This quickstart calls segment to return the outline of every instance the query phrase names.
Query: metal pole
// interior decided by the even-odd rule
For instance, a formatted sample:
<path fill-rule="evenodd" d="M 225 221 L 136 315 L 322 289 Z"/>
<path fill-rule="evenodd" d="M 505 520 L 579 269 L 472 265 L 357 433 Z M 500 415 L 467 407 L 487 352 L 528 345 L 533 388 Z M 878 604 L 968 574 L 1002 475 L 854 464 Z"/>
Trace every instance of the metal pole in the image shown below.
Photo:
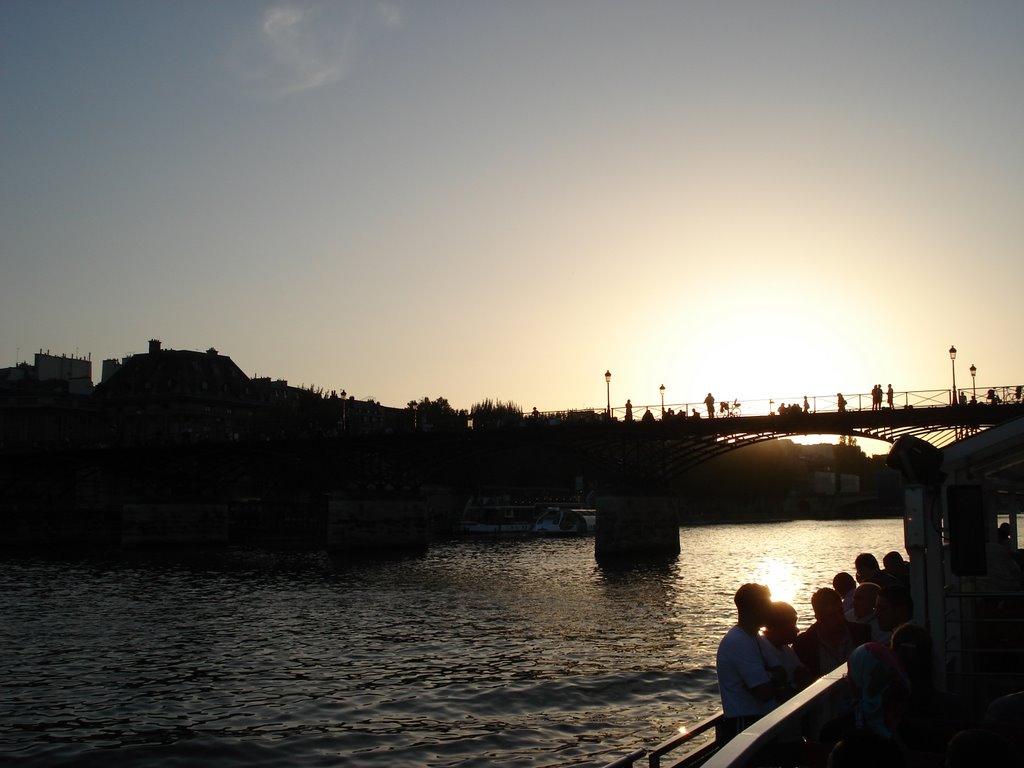
<path fill-rule="evenodd" d="M 955 379 L 955 361 L 957 350 L 952 344 L 949 351 L 952 369 L 952 381 L 953 385 L 951 401 L 951 405 L 958 405 L 958 400 Z"/>

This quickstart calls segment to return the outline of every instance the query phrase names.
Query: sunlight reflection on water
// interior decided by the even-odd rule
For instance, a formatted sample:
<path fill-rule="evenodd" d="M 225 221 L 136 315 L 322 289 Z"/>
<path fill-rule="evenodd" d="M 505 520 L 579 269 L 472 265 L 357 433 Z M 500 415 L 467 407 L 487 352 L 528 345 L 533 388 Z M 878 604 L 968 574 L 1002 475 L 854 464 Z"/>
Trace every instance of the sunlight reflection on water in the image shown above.
<path fill-rule="evenodd" d="M 798 609 L 801 627 L 810 622 L 809 595 L 841 569 L 850 570 L 855 554 L 902 548 L 900 520 L 704 526 L 680 530 L 682 554 L 670 563 L 622 568 L 599 567 L 593 560 L 593 540 L 439 541 L 424 557 L 353 563 L 333 561 L 325 555 L 242 551 L 71 559 L 5 558 L 0 573 L 0 641 L 5 651 L 0 662 L 0 762 L 17 757 L 21 763 L 123 766 L 166 764 L 373 766 L 593 765 L 640 746 L 652 746 L 680 726 L 706 717 L 719 705 L 713 665 L 717 641 L 734 621 L 733 592 L 744 581 L 762 581 Z"/>

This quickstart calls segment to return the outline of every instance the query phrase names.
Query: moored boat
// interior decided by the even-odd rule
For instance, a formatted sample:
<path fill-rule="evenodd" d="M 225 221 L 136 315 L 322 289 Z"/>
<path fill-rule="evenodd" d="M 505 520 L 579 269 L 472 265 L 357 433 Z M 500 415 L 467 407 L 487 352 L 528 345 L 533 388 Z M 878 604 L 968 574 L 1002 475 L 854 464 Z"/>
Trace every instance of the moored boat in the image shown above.
<path fill-rule="evenodd" d="M 506 496 L 476 497 L 469 499 L 463 511 L 461 519 L 454 525 L 454 532 L 460 534 L 491 535 L 526 535 L 530 533 L 538 515 L 537 505 L 530 503 L 516 503 Z"/>
<path fill-rule="evenodd" d="M 577 536 L 593 534 L 595 529 L 596 517 L 595 510 L 588 508 L 577 508 L 549 507 L 537 518 L 531 529 L 534 534 L 549 536 Z"/>

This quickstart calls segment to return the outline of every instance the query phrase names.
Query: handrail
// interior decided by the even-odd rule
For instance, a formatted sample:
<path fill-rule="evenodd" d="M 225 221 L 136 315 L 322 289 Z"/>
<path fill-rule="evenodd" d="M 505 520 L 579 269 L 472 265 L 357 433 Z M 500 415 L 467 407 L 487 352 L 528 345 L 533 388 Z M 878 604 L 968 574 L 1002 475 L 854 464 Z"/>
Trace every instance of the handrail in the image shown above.
<path fill-rule="evenodd" d="M 664 741 L 649 753 L 649 768 L 660 768 L 660 757 L 676 749 L 701 734 L 713 728 L 722 716 L 721 709 L 717 714 L 703 720 L 695 727 Z M 701 753 L 705 752 L 702 748 Z"/>
<path fill-rule="evenodd" d="M 706 768 L 734 768 L 745 765 L 784 728 L 788 730 L 793 719 L 802 717 L 811 706 L 817 706 L 839 686 L 844 685 L 846 665 L 844 664 L 825 675 L 763 717 L 724 745 L 719 745 L 714 741 L 682 757 L 672 765 L 676 768 L 699 764 Z M 696 736 L 712 728 L 722 715 L 721 710 L 717 714 L 702 721 L 692 729 L 663 741 L 648 754 L 649 768 L 661 768 L 663 757 L 691 740 Z M 628 768 L 644 756 L 643 750 L 637 750 L 606 765 L 602 768 Z"/>
<path fill-rule="evenodd" d="M 734 768 L 745 765 L 751 759 L 765 746 L 770 743 L 779 731 L 790 723 L 792 718 L 801 716 L 812 705 L 816 704 L 840 685 L 844 685 L 846 665 L 844 664 L 820 678 L 795 696 L 784 703 L 739 734 L 722 747 L 704 764 L 704 768 Z"/>
<path fill-rule="evenodd" d="M 632 768 L 635 762 L 641 759 L 646 755 L 645 750 L 639 749 L 624 756 L 617 759 L 610 763 L 606 764 L 603 768 Z"/>
<path fill-rule="evenodd" d="M 894 391 L 893 410 L 910 408 L 944 408 L 958 405 L 950 403 L 950 389 Z M 804 395 L 793 395 L 786 397 L 756 398 L 748 399 L 721 398 L 721 402 L 739 402 L 742 416 L 762 416 L 775 413 L 782 404 L 802 406 Z M 695 409 L 702 418 L 708 418 L 706 405 L 701 401 L 686 402 L 633 404 L 631 409 L 633 420 L 639 421 L 648 409 L 659 421 L 669 409 L 676 414 L 689 415 Z M 1022 404 L 1024 397 L 1017 394 L 1019 387 L 1015 385 L 1001 385 L 982 389 L 976 403 L 965 407 L 990 407 L 1000 404 Z M 616 420 L 624 420 L 626 415 L 625 405 L 617 405 L 609 409 L 605 406 L 586 408 L 537 412 L 536 416 L 543 418 L 557 418 L 571 415 L 597 417 L 609 415 Z M 807 396 L 810 413 L 838 412 L 837 394 Z M 843 393 L 849 412 L 867 411 L 872 409 L 871 392 L 861 393 Z M 986 393 L 991 390 L 1000 397 L 998 403 L 988 401 Z M 732 418 L 726 415 L 719 415 L 719 401 L 715 400 L 715 418 Z M 890 410 L 884 395 L 881 410 Z M 958 388 L 968 394 L 972 394 L 973 390 Z"/>

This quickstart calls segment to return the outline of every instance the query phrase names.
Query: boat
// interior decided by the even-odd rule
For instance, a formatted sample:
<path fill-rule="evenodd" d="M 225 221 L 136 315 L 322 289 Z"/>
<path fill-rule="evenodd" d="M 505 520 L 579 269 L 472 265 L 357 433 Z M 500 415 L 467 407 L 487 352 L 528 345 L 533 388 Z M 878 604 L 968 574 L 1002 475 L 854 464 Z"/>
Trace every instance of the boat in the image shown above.
<path fill-rule="evenodd" d="M 545 536 L 572 536 L 591 535 L 595 532 L 596 510 L 589 508 L 568 508 L 555 506 L 547 508 L 536 520 L 531 529 L 532 533 Z"/>
<path fill-rule="evenodd" d="M 509 494 L 500 494 L 488 496 L 474 496 L 467 501 L 460 518 L 452 528 L 456 534 L 485 535 L 580 535 L 593 534 L 596 516 L 594 508 L 582 506 L 580 499 L 568 500 L 548 497 L 543 500 L 519 497 Z"/>
<path fill-rule="evenodd" d="M 473 497 L 467 501 L 460 519 L 455 524 L 453 529 L 456 534 L 482 535 L 529 535 L 538 517 L 538 506 L 533 503 L 513 501 L 508 495 L 489 497 Z"/>
<path fill-rule="evenodd" d="M 935 669 L 937 687 L 958 696 L 968 723 L 987 723 L 1015 741 L 1020 739 L 1019 722 L 993 721 L 990 704 L 1024 692 L 1024 621 L 1019 610 L 1024 601 L 1018 572 L 1016 582 L 1000 583 L 997 564 L 1008 555 L 996 541 L 997 528 L 1012 553 L 1024 542 L 1017 534 L 1024 511 L 1024 419 L 1017 419 L 963 438 L 941 449 L 909 434 L 896 439 L 885 463 L 903 475 L 905 547 L 910 556 L 914 622 L 927 628 L 938 657 Z M 686 726 L 651 750 L 637 749 L 607 764 L 603 768 L 625 768 L 645 763 L 652 768 L 736 768 L 757 764 L 755 757 L 781 733 L 789 733 L 795 722 L 826 722 L 838 713 L 848 685 L 845 664 L 828 673 L 724 744 L 717 743 L 713 731 L 722 711 L 700 723 Z M 813 733 L 805 737 L 803 765 L 825 765 L 830 745 L 815 742 Z M 909 765 L 944 766 L 943 753 L 911 752 Z"/>

